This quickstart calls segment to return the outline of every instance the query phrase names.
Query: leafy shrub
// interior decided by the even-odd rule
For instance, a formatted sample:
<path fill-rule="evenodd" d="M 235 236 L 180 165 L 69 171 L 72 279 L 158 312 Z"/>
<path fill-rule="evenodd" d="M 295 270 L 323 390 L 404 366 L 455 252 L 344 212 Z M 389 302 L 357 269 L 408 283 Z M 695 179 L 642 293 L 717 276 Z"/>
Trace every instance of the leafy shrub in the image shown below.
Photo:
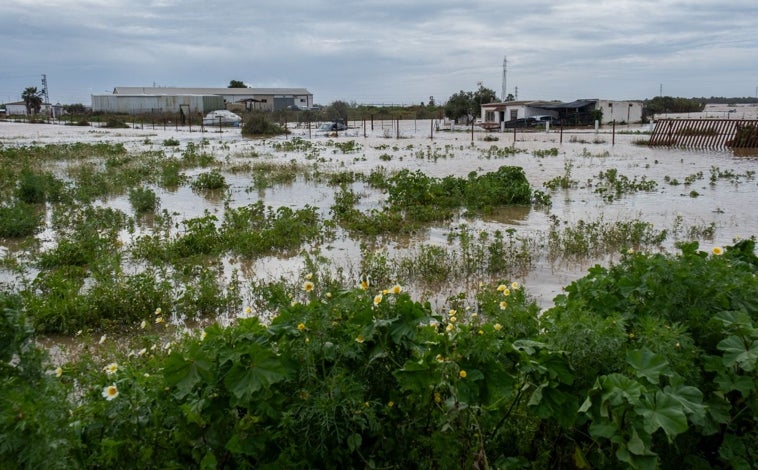
<path fill-rule="evenodd" d="M 163 144 L 163 146 L 168 147 L 173 147 L 180 146 L 180 141 L 174 138 L 167 138 L 169 139 L 164 139 Z"/>
<path fill-rule="evenodd" d="M 202 173 L 197 176 L 196 180 L 191 183 L 193 189 L 206 190 L 213 190 L 224 189 L 228 186 L 224 176 L 217 170 L 213 170 L 209 172 Z"/>
<path fill-rule="evenodd" d="M 104 123 L 103 127 L 108 128 L 129 128 L 130 126 L 123 121 L 119 119 L 115 118 L 109 118 L 105 124 Z"/>
<path fill-rule="evenodd" d="M 158 208 L 158 199 L 155 193 L 152 189 L 144 187 L 130 189 L 129 198 L 130 203 L 137 214 L 152 213 Z"/>
<path fill-rule="evenodd" d="M 271 121 L 269 116 L 261 112 L 255 112 L 257 113 L 252 113 L 247 116 L 241 130 L 241 135 L 252 136 L 262 136 L 279 135 L 287 133 L 287 130 L 281 126 Z"/>
<path fill-rule="evenodd" d="M 15 202 L 14 204 L 6 206 L 0 206 L 0 237 L 5 238 L 21 238 L 35 234 L 38 230 L 42 221 L 42 217 L 33 205 L 28 204 L 21 202 Z"/>

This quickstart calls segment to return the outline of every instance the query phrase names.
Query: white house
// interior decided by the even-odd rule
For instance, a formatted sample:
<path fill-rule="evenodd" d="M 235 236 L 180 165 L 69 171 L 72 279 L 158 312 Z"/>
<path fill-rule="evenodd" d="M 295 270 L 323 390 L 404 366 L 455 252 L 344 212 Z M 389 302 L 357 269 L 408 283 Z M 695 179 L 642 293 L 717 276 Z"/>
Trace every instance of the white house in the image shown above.
<path fill-rule="evenodd" d="M 556 101 L 516 101 L 482 104 L 481 109 L 481 119 L 487 127 L 497 128 L 503 122 L 524 118 L 549 115 L 559 119 L 563 125 L 592 125 L 597 116 L 597 110 L 602 112 L 602 124 L 639 122 L 642 118 L 642 110 L 643 106 L 641 101 L 622 101 L 591 99 L 583 99 L 567 103 Z"/>
<path fill-rule="evenodd" d="M 27 112 L 26 105 L 24 101 L 16 101 L 18 102 L 7 103 L 5 104 L 6 108 L 6 115 L 10 116 L 13 115 L 19 115 L 26 116 Z M 38 114 L 44 116 L 49 115 L 52 108 L 52 105 L 48 103 L 42 103 L 40 111 Z"/>

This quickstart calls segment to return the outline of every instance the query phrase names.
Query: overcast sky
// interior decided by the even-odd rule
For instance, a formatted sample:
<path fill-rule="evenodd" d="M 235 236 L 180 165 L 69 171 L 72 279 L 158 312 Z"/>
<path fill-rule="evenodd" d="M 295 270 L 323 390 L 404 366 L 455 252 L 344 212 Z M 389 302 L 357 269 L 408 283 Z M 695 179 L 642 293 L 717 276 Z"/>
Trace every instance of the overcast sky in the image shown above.
<path fill-rule="evenodd" d="M 643 99 L 662 94 L 673 96 L 755 96 L 758 91 L 758 1 L 754 0 L 570 0 L 432 0 L 225 0 L 0 0 L 0 102 L 16 101 L 27 86 L 41 87 L 41 76 L 46 73 L 51 102 L 90 104 L 92 94 L 110 93 L 117 86 L 154 86 L 225 87 L 234 79 L 253 87 L 293 87 L 309 89 L 316 103 L 328 104 L 337 99 L 362 103 L 406 104 L 427 102 L 432 95 L 439 104 L 460 90 L 475 90 L 478 82 L 502 95 L 503 58 L 507 56 L 507 91 L 522 99 L 572 100 L 582 98 Z"/>

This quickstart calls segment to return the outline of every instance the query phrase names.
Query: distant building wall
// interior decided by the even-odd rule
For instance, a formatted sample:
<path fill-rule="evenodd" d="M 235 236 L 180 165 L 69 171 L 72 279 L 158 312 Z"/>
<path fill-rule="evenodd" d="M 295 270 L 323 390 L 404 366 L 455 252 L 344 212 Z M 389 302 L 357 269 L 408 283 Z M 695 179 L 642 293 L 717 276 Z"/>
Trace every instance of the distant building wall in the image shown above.
<path fill-rule="evenodd" d="M 642 121 L 642 102 L 638 101 L 626 101 L 604 100 L 598 100 L 596 108 L 602 110 L 603 114 L 602 124 L 608 124 L 614 122 L 619 123 L 623 122 L 628 123 L 634 123 Z"/>
<path fill-rule="evenodd" d="M 224 101 L 222 96 L 214 95 L 117 95 L 92 95 L 92 112 L 127 114 L 172 113 L 178 113 L 181 106 L 193 113 L 205 113 L 224 108 Z"/>

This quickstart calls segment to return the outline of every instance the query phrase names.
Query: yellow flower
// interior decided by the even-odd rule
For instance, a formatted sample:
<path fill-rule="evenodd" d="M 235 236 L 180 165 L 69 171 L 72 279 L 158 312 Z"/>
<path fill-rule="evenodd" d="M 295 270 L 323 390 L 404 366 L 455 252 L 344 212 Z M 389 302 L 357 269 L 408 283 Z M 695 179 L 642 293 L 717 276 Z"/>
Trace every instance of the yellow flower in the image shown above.
<path fill-rule="evenodd" d="M 326 295 L 327 298 L 330 299 L 332 298 L 332 294 L 331 292 L 327 292 Z"/>
<path fill-rule="evenodd" d="M 519 283 L 514 281 L 511 285 L 512 289 L 517 290 L 520 288 Z"/>
<path fill-rule="evenodd" d="M 454 309 L 450 309 L 452 310 L 449 310 L 448 314 L 450 317 L 454 317 L 456 315 L 457 311 Z"/>
<path fill-rule="evenodd" d="M 306 292 L 310 292 L 313 290 L 314 286 L 313 282 L 309 281 L 307 281 L 303 284 L 303 288 Z"/>
<path fill-rule="evenodd" d="M 203 330 L 200 335 L 200 340 L 202 341 L 206 338 L 207 334 L 208 333 L 204 330 Z"/>
<path fill-rule="evenodd" d="M 505 301 L 501 301 L 499 305 L 501 310 L 505 310 L 507 307 L 507 302 Z"/>
<path fill-rule="evenodd" d="M 297 326 L 297 330 L 300 331 L 302 331 L 307 327 L 303 324 L 305 323 L 299 323 Z"/>
<path fill-rule="evenodd" d="M 504 297 L 505 296 L 509 296 L 511 292 L 510 293 L 510 289 L 507 288 L 503 290 Z"/>
<path fill-rule="evenodd" d="M 164 323 L 164 321 L 163 317 L 160 317 L 160 316 L 155 319 L 155 323 L 158 324 Z"/>
<path fill-rule="evenodd" d="M 400 285 L 396 284 L 391 289 L 391 293 L 396 295 L 402 292 L 402 288 Z"/>
<path fill-rule="evenodd" d="M 374 305 L 377 306 L 382 302 L 382 298 L 383 298 L 381 294 L 379 294 L 374 297 L 373 302 Z"/>
<path fill-rule="evenodd" d="M 119 393 L 118 389 L 115 384 L 112 384 L 112 385 L 104 387 L 102 392 L 102 396 L 107 399 L 106 400 L 110 401 L 118 397 Z"/>
<path fill-rule="evenodd" d="M 474 313 L 471 314 L 471 319 L 474 320 L 478 318 L 478 314 L 474 312 Z"/>
<path fill-rule="evenodd" d="M 498 292 L 502 292 L 506 290 L 507 288 L 507 286 L 503 284 L 502 284 L 498 286 L 497 289 Z"/>
<path fill-rule="evenodd" d="M 498 331 L 502 330 L 502 325 L 498 323 L 497 323 L 493 326 L 496 331 Z"/>
<path fill-rule="evenodd" d="M 435 403 L 439 403 L 442 401 L 441 396 L 439 392 L 435 392 L 434 395 L 434 399 Z"/>
<path fill-rule="evenodd" d="M 55 373 L 56 377 L 61 377 L 63 373 L 63 371 L 61 367 L 57 367 L 55 370 Z"/>
<path fill-rule="evenodd" d="M 143 320 L 140 324 L 140 328 L 143 329 L 145 329 L 147 325 L 147 321 L 145 320 Z"/>
<path fill-rule="evenodd" d="M 313 275 L 311 274 L 313 273 L 309 273 L 305 275 L 305 279 L 307 280 L 311 280 Z"/>
<path fill-rule="evenodd" d="M 719 256 L 723 254 L 723 249 L 720 247 L 717 246 L 712 248 L 712 254 L 716 256 Z"/>
<path fill-rule="evenodd" d="M 383 291 L 382 289 L 382 294 L 384 295 L 388 295 L 390 291 L 388 290 L 390 289 L 384 289 Z"/>
<path fill-rule="evenodd" d="M 468 373 L 464 370 L 461 370 L 459 373 L 459 377 L 462 378 L 466 378 L 467 374 Z"/>
<path fill-rule="evenodd" d="M 310 341 L 309 337 L 306 337 L 305 340 L 306 343 L 309 343 Z"/>
<path fill-rule="evenodd" d="M 162 311 L 162 310 L 159 306 L 155 311 L 155 315 L 161 315 Z"/>
<path fill-rule="evenodd" d="M 452 324 L 448 324 L 446 327 L 446 331 L 449 332 L 450 332 L 454 329 L 454 325 Z"/>
<path fill-rule="evenodd" d="M 457 317 L 453 316 L 449 317 L 449 322 L 451 323 L 455 323 L 457 321 Z"/>
<path fill-rule="evenodd" d="M 387 405 L 388 407 L 392 408 L 394 406 L 394 402 L 393 401 L 389 401 Z"/>
<path fill-rule="evenodd" d="M 110 375 L 108 376 L 115 374 L 118 370 L 118 366 L 116 362 L 109 364 L 103 368 L 107 375 Z"/>
<path fill-rule="evenodd" d="M 479 335 L 483 335 L 484 333 L 484 331 L 480 329 L 479 328 L 478 333 Z"/>
<path fill-rule="evenodd" d="M 444 358 L 441 354 L 437 354 L 435 358 L 437 362 L 441 362 L 440 363 L 444 362 Z"/>
<path fill-rule="evenodd" d="M 627 254 L 631 255 L 634 254 L 634 249 L 630 247 L 627 251 Z"/>
<path fill-rule="evenodd" d="M 250 306 L 246 306 L 244 310 L 245 315 L 249 316 L 250 315 L 252 314 L 252 308 Z"/>
<path fill-rule="evenodd" d="M 358 337 L 354 340 L 357 342 L 362 344 L 364 341 L 364 337 L 362 335 L 358 335 Z"/>

